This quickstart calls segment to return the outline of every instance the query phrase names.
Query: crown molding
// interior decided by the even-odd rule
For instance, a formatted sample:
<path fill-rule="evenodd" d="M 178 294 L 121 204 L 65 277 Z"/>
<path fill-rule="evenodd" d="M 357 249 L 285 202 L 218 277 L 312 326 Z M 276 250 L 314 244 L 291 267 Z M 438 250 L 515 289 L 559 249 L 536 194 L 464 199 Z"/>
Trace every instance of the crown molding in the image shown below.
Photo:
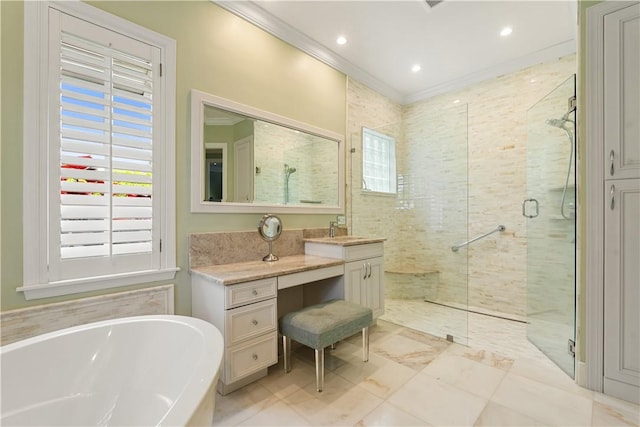
<path fill-rule="evenodd" d="M 534 65 L 556 59 L 576 52 L 576 41 L 573 39 L 501 64 L 449 81 L 428 88 L 412 94 L 404 95 L 372 75 L 286 23 L 249 0 L 210 0 L 215 4 L 264 30 L 270 34 L 284 41 L 374 90 L 392 100 L 402 105 L 406 105 L 430 98 L 445 93 L 464 88 L 472 84 L 524 69 Z"/>
<path fill-rule="evenodd" d="M 403 101 L 403 105 L 407 105 L 439 95 L 461 89 L 471 85 L 507 74 L 522 70 L 528 67 L 560 58 L 572 54 L 576 53 L 576 44 L 575 40 L 568 40 L 568 41 L 558 44 L 501 64 L 446 82 L 431 87 L 419 92 L 404 97 Z"/>

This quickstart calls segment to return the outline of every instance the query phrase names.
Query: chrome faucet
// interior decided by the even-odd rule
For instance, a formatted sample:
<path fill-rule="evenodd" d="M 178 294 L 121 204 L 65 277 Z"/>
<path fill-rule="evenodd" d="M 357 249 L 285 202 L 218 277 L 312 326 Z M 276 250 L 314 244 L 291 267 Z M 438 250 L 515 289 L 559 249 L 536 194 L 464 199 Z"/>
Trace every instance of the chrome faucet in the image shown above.
<path fill-rule="evenodd" d="M 331 238 L 335 237 L 335 232 L 337 225 L 338 225 L 336 221 L 330 221 L 330 223 L 329 234 Z"/>

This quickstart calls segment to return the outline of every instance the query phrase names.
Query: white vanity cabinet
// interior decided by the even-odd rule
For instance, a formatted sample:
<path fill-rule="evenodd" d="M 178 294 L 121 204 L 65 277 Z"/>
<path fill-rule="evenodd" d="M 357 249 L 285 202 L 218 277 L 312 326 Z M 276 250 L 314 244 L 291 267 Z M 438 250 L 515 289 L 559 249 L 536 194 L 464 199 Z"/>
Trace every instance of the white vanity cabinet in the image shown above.
<path fill-rule="evenodd" d="M 226 286 L 212 282 L 204 277 L 193 274 L 192 279 L 192 316 L 208 321 L 216 326 L 223 334 L 225 347 L 223 362 L 217 390 L 224 395 L 265 375 L 268 367 L 276 363 L 278 359 L 277 348 L 277 278 L 260 279 Z"/>
<path fill-rule="evenodd" d="M 278 362 L 278 310 L 298 309 L 298 305 L 304 304 L 306 298 L 324 300 L 342 297 L 342 278 L 344 274 L 344 260 L 316 257 L 299 254 L 280 258 L 277 262 L 251 261 L 191 268 L 192 302 L 192 315 L 215 325 L 223 335 L 225 348 L 218 388 L 218 392 L 224 395 L 267 375 L 267 368 Z M 278 290 L 284 290 L 283 298 L 278 305 Z M 300 291 L 291 292 L 296 286 Z"/>
<path fill-rule="evenodd" d="M 345 236 L 336 238 L 310 239 L 305 242 L 305 254 L 345 260 L 344 273 L 344 296 L 345 300 L 363 305 L 372 309 L 374 318 L 378 317 L 384 313 L 384 252 L 382 239 L 370 239 Z"/>

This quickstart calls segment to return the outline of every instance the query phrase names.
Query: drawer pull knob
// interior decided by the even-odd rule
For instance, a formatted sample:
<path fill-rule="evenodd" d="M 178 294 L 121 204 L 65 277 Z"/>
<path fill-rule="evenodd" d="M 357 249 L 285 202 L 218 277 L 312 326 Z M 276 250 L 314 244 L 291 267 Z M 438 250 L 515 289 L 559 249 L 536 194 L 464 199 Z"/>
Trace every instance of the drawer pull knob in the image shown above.
<path fill-rule="evenodd" d="M 258 291 L 255 289 L 252 290 L 252 295 L 256 296 L 258 295 Z"/>
<path fill-rule="evenodd" d="M 254 319 L 251 323 L 255 326 L 259 325 L 258 324 L 258 321 Z"/>
<path fill-rule="evenodd" d="M 258 360 L 258 355 L 254 353 L 252 356 L 253 360 L 256 361 Z"/>

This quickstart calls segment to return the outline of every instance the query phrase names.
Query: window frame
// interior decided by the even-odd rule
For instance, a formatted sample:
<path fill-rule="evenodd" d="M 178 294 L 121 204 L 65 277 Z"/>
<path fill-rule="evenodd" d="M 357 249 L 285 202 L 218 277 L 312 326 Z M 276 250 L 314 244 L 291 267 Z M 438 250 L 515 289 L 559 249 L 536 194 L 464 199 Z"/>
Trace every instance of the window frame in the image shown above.
<path fill-rule="evenodd" d="M 370 194 L 382 196 L 394 197 L 398 195 L 397 180 L 397 164 L 396 142 L 395 138 L 389 135 L 381 133 L 370 128 L 362 127 L 362 157 L 361 161 L 362 173 L 362 186 L 361 191 L 365 194 Z M 366 133 L 383 139 L 389 141 L 391 146 L 389 150 L 392 156 L 388 161 L 389 176 L 388 179 L 390 191 L 375 190 L 368 188 L 365 184 L 367 178 L 365 176 L 365 144 L 364 142 Z"/>
<path fill-rule="evenodd" d="M 176 48 L 175 40 L 78 1 L 24 2 L 24 64 L 23 187 L 23 285 L 16 290 L 23 293 L 27 300 L 173 279 L 176 271 L 175 224 L 175 110 Z M 154 197 L 159 197 L 158 217 L 161 248 L 154 247 L 153 253 L 159 253 L 160 263 L 159 268 L 148 270 L 53 281 L 49 278 L 49 228 L 48 175 L 54 158 L 49 151 L 48 129 L 50 116 L 48 101 L 52 85 L 59 82 L 50 82 L 49 63 L 49 31 L 48 16 L 51 8 L 154 46 L 160 49 L 160 61 L 162 68 L 159 91 L 162 108 L 159 118 L 161 125 L 157 136 L 160 146 L 158 158 L 154 158 L 154 186 Z"/>

